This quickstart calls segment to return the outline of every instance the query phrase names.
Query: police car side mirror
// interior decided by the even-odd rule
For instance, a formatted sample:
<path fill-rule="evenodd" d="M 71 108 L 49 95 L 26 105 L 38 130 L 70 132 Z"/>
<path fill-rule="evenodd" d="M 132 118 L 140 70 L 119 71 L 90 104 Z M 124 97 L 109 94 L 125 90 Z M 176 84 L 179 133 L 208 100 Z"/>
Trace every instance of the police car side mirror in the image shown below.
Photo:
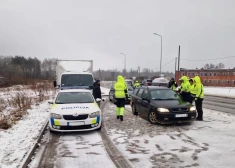
<path fill-rule="evenodd" d="M 100 102 L 101 100 L 102 99 L 98 98 L 97 97 L 96 102 Z"/>

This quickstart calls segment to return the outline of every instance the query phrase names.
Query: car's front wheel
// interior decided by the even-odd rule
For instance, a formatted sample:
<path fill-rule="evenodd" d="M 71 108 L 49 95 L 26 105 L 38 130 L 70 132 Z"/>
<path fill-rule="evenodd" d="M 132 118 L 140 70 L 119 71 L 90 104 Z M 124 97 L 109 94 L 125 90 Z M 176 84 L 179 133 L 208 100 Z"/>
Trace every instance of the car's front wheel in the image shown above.
<path fill-rule="evenodd" d="M 151 111 L 150 111 L 148 115 L 148 119 L 151 124 L 157 124 L 158 120 L 157 122 L 157 116 L 155 112 Z"/>
<path fill-rule="evenodd" d="M 138 113 L 137 113 L 135 104 L 132 104 L 132 111 L 133 115 L 138 115 Z"/>
<path fill-rule="evenodd" d="M 109 100 L 112 101 L 112 96 L 109 92 Z"/>

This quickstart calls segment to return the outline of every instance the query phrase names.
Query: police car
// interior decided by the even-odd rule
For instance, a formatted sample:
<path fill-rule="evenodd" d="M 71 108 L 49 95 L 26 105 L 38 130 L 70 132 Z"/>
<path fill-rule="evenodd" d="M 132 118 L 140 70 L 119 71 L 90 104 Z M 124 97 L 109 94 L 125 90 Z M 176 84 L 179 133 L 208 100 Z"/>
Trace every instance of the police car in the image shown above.
<path fill-rule="evenodd" d="M 48 103 L 53 104 L 50 111 L 49 122 L 49 127 L 51 132 L 71 132 L 80 131 L 93 130 L 97 129 L 100 130 L 101 128 L 101 111 L 96 102 L 98 102 L 102 100 L 100 99 L 95 100 L 93 96 L 89 90 L 77 89 L 70 89 L 68 90 L 60 90 L 54 102 L 50 101 Z"/>

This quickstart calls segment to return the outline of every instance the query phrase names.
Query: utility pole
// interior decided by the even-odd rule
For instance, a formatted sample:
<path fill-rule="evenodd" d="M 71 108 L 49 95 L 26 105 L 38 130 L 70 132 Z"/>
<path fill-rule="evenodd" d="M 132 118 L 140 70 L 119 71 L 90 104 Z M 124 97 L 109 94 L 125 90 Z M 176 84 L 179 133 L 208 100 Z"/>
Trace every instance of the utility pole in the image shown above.
<path fill-rule="evenodd" d="M 140 78 L 140 65 L 138 68 L 139 76 Z"/>
<path fill-rule="evenodd" d="M 99 80 L 101 80 L 101 72 L 99 67 Z"/>
<path fill-rule="evenodd" d="M 161 77 L 162 67 L 162 35 L 155 33 L 152 34 L 159 36 L 161 39 L 161 50 L 160 63 L 160 75 Z"/>
<path fill-rule="evenodd" d="M 36 78 L 36 57 L 35 59 L 35 80 Z"/>
<path fill-rule="evenodd" d="M 180 47 L 179 45 L 178 56 L 178 71 L 180 71 Z"/>
<path fill-rule="evenodd" d="M 177 65 L 177 56 L 175 59 L 175 79 L 176 81 L 176 77 Z"/>
<path fill-rule="evenodd" d="M 125 77 L 126 73 L 126 55 L 123 53 L 119 53 L 123 55 L 124 55 L 124 74 L 123 74 Z"/>

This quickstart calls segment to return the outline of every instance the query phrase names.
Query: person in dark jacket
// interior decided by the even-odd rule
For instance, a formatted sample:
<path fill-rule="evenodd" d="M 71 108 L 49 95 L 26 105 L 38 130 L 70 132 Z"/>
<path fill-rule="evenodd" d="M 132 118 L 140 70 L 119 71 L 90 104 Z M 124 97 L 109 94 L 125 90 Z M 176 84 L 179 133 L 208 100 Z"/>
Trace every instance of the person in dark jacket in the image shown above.
<path fill-rule="evenodd" d="M 178 86 L 174 78 L 173 78 L 169 81 L 168 88 L 170 88 L 175 91 L 176 91 Z"/>
<path fill-rule="evenodd" d="M 96 80 L 93 85 L 93 95 L 95 99 L 99 98 L 102 99 L 101 96 L 100 82 L 100 80 Z M 99 107 L 100 106 L 100 102 L 98 102 Z"/>

